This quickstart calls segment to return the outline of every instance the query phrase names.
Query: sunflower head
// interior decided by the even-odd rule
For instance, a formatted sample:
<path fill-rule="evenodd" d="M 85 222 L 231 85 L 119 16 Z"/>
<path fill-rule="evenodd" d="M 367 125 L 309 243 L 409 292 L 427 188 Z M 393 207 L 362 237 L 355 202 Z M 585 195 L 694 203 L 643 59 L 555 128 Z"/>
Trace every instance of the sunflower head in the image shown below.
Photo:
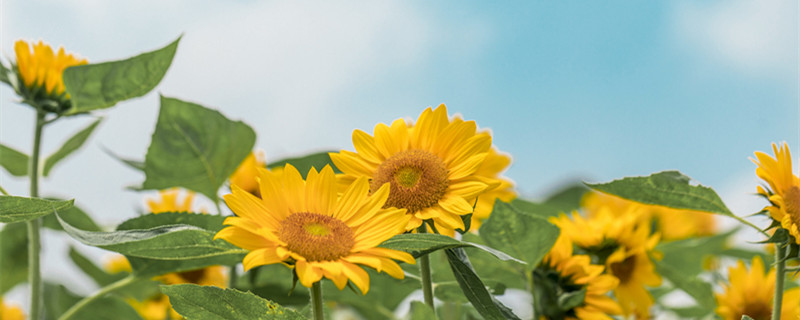
<path fill-rule="evenodd" d="M 775 156 L 774 158 L 762 152 L 755 152 L 756 159 L 751 159 L 757 166 L 756 173 L 760 178 L 766 182 L 768 186 L 765 188 L 758 186 L 757 191 L 769 200 L 770 205 L 764 208 L 774 220 L 780 223 L 783 228 L 787 229 L 795 239 L 796 243 L 800 244 L 800 202 L 800 178 L 792 172 L 792 163 L 791 154 L 787 143 L 784 142 L 779 146 L 773 143 L 772 145 Z"/>
<path fill-rule="evenodd" d="M 23 320 L 26 318 L 25 315 L 20 307 L 15 305 L 7 305 L 0 296 L 0 319 L 7 320 Z"/>
<path fill-rule="evenodd" d="M 760 257 L 756 256 L 752 261 L 750 271 L 740 259 L 735 266 L 728 269 L 729 284 L 723 284 L 723 293 L 716 294 L 717 306 L 716 312 L 723 320 L 740 320 L 744 314 L 756 320 L 767 319 L 771 318 L 773 302 L 773 294 L 775 283 L 775 270 L 771 269 L 766 274 L 764 264 Z M 781 313 L 781 319 L 796 319 L 800 314 L 800 288 L 792 288 L 784 292 Z"/>
<path fill-rule="evenodd" d="M 195 194 L 194 192 L 177 188 L 170 188 L 172 189 L 160 190 L 158 197 L 154 198 L 146 199 L 146 204 L 149 211 L 150 212 L 155 214 L 169 212 L 194 212 L 193 202 Z M 199 211 L 206 214 L 206 210 L 201 208 Z"/>
<path fill-rule="evenodd" d="M 462 216 L 472 213 L 479 195 L 502 184 L 496 176 L 499 171 L 494 168 L 486 169 L 486 176 L 480 170 L 490 153 L 491 139 L 489 132 L 479 132 L 474 121 L 465 121 L 459 118 L 448 119 L 447 108 L 442 104 L 437 109 L 427 108 L 413 124 L 397 118 L 390 126 L 382 123 L 375 126 L 373 136 L 358 129 L 353 132 L 353 141 L 356 152 L 344 151 L 330 154 L 332 161 L 343 172 L 342 179 L 347 183 L 363 177 L 369 179 L 372 193 L 385 184 L 389 185 L 390 191 L 385 206 L 406 209 L 411 218 L 405 230 L 412 230 L 420 226 L 424 220 L 429 220 L 440 233 L 453 234 L 456 229 L 465 230 Z"/>
<path fill-rule="evenodd" d="M 68 67 L 87 64 L 87 60 L 78 58 L 71 53 L 66 53 L 62 47 L 55 53 L 50 45 L 40 41 L 34 44 L 30 44 L 22 39 L 15 42 L 16 63 L 15 68 L 17 80 L 11 83 L 17 92 L 28 102 L 40 107 L 49 112 L 61 113 L 70 108 L 69 95 L 65 93 L 65 89 L 63 81 L 63 71 Z"/>
<path fill-rule="evenodd" d="M 266 163 L 263 151 L 258 150 L 250 153 L 242 162 L 232 175 L 229 178 L 231 185 L 236 185 L 244 190 L 254 194 L 259 197 L 260 193 L 259 188 L 256 178 L 258 175 L 257 169 L 266 167 Z"/>
<path fill-rule="evenodd" d="M 243 261 L 245 270 L 262 265 L 280 263 L 293 268 L 301 283 L 308 288 L 324 277 L 332 280 L 340 290 L 351 280 L 365 295 L 369 288 L 369 277 L 360 265 L 368 266 L 397 278 L 404 278 L 404 272 L 394 260 L 414 263 L 413 257 L 404 252 L 376 247 L 382 242 L 403 231 L 410 218 L 404 209 L 384 208 L 389 195 L 390 183 L 385 184 L 370 193 L 370 184 L 366 178 L 360 178 L 347 185 L 343 193 L 338 192 L 340 183 L 331 168 L 327 166 L 320 171 L 312 168 L 305 181 L 295 167 L 288 163 L 280 172 L 259 169 L 259 183 L 261 199 L 234 184 L 231 193 L 223 197 L 236 216 L 225 219 L 226 227 L 215 235 L 249 251 Z"/>

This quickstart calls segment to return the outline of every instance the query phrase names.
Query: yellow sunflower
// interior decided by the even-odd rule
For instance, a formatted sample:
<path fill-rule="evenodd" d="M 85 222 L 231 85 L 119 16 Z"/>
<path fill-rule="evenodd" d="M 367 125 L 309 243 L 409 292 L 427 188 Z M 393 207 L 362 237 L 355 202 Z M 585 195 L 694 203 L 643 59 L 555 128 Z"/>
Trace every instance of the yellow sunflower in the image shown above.
<path fill-rule="evenodd" d="M 660 286 L 662 279 L 655 271 L 651 256 L 659 240 L 658 234 L 651 235 L 649 222 L 638 218 L 635 212 L 636 208 L 629 208 L 627 212 L 620 216 L 613 214 L 609 208 L 604 207 L 587 219 L 577 214 L 573 214 L 571 218 L 563 214 L 559 217 L 550 219 L 582 252 L 586 252 L 595 259 L 597 263 L 605 264 L 607 273 L 612 275 L 619 280 L 619 285 L 614 289 L 614 293 L 621 306 L 623 315 L 628 316 L 633 315 L 638 319 L 650 319 L 650 307 L 654 304 L 654 300 L 646 288 Z"/>
<path fill-rule="evenodd" d="M 620 314 L 622 310 L 618 304 L 606 294 L 618 286 L 618 281 L 614 276 L 603 274 L 604 266 L 592 264 L 588 255 L 573 255 L 573 244 L 565 234 L 561 234 L 553 247 L 543 260 L 539 268 L 534 272 L 544 274 L 547 279 L 558 279 L 556 284 L 558 288 L 550 294 L 544 295 L 539 298 L 554 300 L 547 303 L 555 304 L 559 294 L 567 294 L 586 289 L 583 302 L 569 310 L 561 311 L 557 314 L 540 314 L 540 319 L 566 319 L 571 320 L 586 319 L 613 320 L 610 316 Z M 542 304 L 543 300 L 537 300 L 537 309 L 547 309 Z"/>
<path fill-rule="evenodd" d="M 717 306 L 716 312 L 723 320 L 740 320 L 744 314 L 756 320 L 766 320 L 771 318 L 773 303 L 773 297 L 776 274 L 774 268 L 765 274 L 764 262 L 757 255 L 752 261 L 749 272 L 743 261 L 738 261 L 737 266 L 729 268 L 729 284 L 723 285 L 724 289 L 723 293 L 716 294 Z M 781 319 L 797 319 L 800 315 L 800 286 L 784 291 L 782 304 Z"/>
<path fill-rule="evenodd" d="M 787 143 L 783 142 L 780 147 L 773 143 L 772 145 L 775 156 L 774 158 L 762 152 L 755 152 L 756 159 L 750 159 L 757 165 L 756 174 L 769 185 L 767 189 L 760 186 L 757 189 L 758 193 L 768 198 L 771 205 L 764 208 L 774 220 L 780 222 L 782 227 L 788 230 L 798 244 L 800 244 L 800 232 L 797 227 L 800 226 L 800 178 L 796 175 L 792 173 L 792 161 L 790 152 Z"/>
<path fill-rule="evenodd" d="M 25 87 L 32 91 L 43 89 L 45 94 L 53 97 L 57 97 L 63 94 L 65 90 L 62 75 L 64 70 L 68 67 L 87 64 L 87 60 L 78 58 L 70 53 L 66 53 L 62 46 L 56 54 L 48 44 L 40 41 L 36 44 L 31 45 L 22 39 L 15 42 L 16 64 L 18 73 Z"/>
<path fill-rule="evenodd" d="M 249 192 L 257 196 L 260 196 L 259 187 L 256 178 L 258 175 L 257 168 L 264 168 L 266 165 L 265 159 L 263 151 L 259 150 L 258 151 L 252 152 L 245 158 L 233 174 L 229 178 L 231 185 L 236 185 L 244 190 Z"/>
<path fill-rule="evenodd" d="M 515 184 L 509 179 L 499 175 L 508 168 L 511 162 L 511 157 L 505 154 L 501 153 L 495 148 L 491 148 L 485 160 L 475 174 L 479 176 L 495 179 L 501 183 L 498 186 L 479 195 L 474 210 L 471 221 L 471 230 L 476 231 L 479 229 L 483 221 L 489 218 L 494 206 L 495 200 L 499 199 L 505 202 L 510 202 L 518 196 L 513 189 Z"/>
<path fill-rule="evenodd" d="M 353 131 L 353 141 L 356 152 L 344 151 L 330 154 L 332 161 L 343 172 L 342 179 L 346 184 L 364 176 L 370 180 L 370 190 L 374 193 L 387 182 L 390 186 L 391 191 L 385 204 L 387 208 L 392 207 L 407 209 L 410 219 L 404 230 L 412 230 L 420 226 L 424 220 L 431 220 L 440 233 L 451 234 L 457 229 L 465 229 L 462 216 L 472 213 L 478 195 L 499 185 L 500 181 L 493 178 L 478 176 L 477 172 L 489 154 L 492 142 L 491 136 L 486 132 L 478 132 L 475 121 L 464 121 L 460 119 L 449 120 L 446 107 L 442 104 L 434 110 L 427 108 L 413 125 L 402 119 L 395 120 L 390 126 L 380 123 L 374 127 L 374 137 L 360 130 Z"/>
<path fill-rule="evenodd" d="M 24 320 L 26 317 L 21 308 L 15 305 L 6 305 L 2 298 L 0 298 L 0 319 L 5 320 Z"/>
<path fill-rule="evenodd" d="M 259 169 L 259 182 L 262 198 L 258 198 L 235 185 L 232 186 L 232 193 L 224 196 L 226 203 L 237 216 L 227 218 L 224 223 L 228 226 L 216 234 L 215 238 L 225 239 L 235 245 L 250 251 L 243 260 L 245 270 L 262 265 L 281 263 L 293 267 L 301 283 L 309 288 L 323 277 L 330 279 L 341 291 L 350 279 L 365 295 L 369 288 L 369 276 L 359 265 L 369 266 L 399 279 L 404 277 L 403 271 L 393 259 L 414 264 L 414 259 L 408 253 L 377 247 L 382 242 L 403 231 L 410 218 L 403 209 L 382 209 L 389 196 L 389 184 L 384 185 L 370 194 L 370 184 L 366 178 L 357 178 L 341 195 L 337 190 L 337 178 L 330 166 L 326 166 L 319 173 L 312 167 L 305 181 L 295 167 L 287 163 L 281 173 L 275 173 L 265 169 Z"/>
<path fill-rule="evenodd" d="M 638 215 L 655 225 L 655 232 L 659 233 L 664 241 L 687 239 L 692 237 L 707 236 L 714 234 L 716 227 L 714 215 L 706 212 L 676 209 L 660 206 L 644 204 L 598 192 L 587 192 L 582 201 L 581 207 L 591 215 L 597 212 L 603 207 L 610 208 L 612 213 L 620 215 L 630 212 Z"/>
<path fill-rule="evenodd" d="M 194 192 L 177 188 L 170 188 L 172 189 L 160 190 L 158 197 L 146 199 L 146 204 L 150 212 L 155 214 L 169 212 L 194 212 L 193 202 L 195 194 Z M 206 213 L 202 207 L 198 212 Z M 182 199 L 178 198 L 182 195 Z"/>

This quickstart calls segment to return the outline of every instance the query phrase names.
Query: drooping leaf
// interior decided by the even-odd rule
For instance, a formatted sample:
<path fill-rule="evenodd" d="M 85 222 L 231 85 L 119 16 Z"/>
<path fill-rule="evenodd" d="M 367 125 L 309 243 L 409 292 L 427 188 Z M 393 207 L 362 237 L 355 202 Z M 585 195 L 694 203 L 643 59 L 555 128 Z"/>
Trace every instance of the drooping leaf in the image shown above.
<path fill-rule="evenodd" d="M 559 234 L 558 227 L 541 218 L 517 210 L 509 204 L 498 200 L 495 203 L 493 211 L 489 219 L 481 226 L 479 233 L 482 239 L 492 247 L 508 253 L 513 256 L 518 257 L 527 263 L 524 270 L 532 271 L 554 244 Z"/>
<path fill-rule="evenodd" d="M 445 250 L 451 269 L 463 292 L 472 305 L 485 319 L 520 319 L 511 310 L 496 299 L 488 290 L 472 267 L 466 254 L 462 248 L 457 248 Z"/>
<path fill-rule="evenodd" d="M 399 234 L 382 243 L 380 247 L 403 251 L 410 253 L 416 258 L 427 254 L 434 251 L 445 249 L 465 247 L 474 247 L 485 251 L 504 261 L 515 261 L 524 264 L 524 262 L 509 255 L 501 251 L 485 246 L 479 244 L 460 241 L 450 237 L 438 234 L 418 233 L 410 233 L 408 234 Z"/>
<path fill-rule="evenodd" d="M 411 320 L 428 320 L 436 318 L 433 309 L 429 306 L 421 302 L 417 301 L 412 301 L 410 307 L 408 319 Z"/>
<path fill-rule="evenodd" d="M 21 152 L 7 146 L 0 144 L 0 165 L 8 171 L 11 175 L 16 176 L 24 176 L 28 175 L 29 157 L 27 154 Z"/>
<path fill-rule="evenodd" d="M 48 176 L 50 171 L 56 163 L 68 156 L 73 152 L 79 149 L 91 135 L 94 130 L 102 120 L 102 118 L 100 118 L 68 139 L 58 150 L 49 156 L 45 161 L 42 174 L 44 176 Z"/>
<path fill-rule="evenodd" d="M 231 121 L 217 111 L 192 103 L 161 96 L 161 109 L 156 126 L 145 160 L 144 170 L 146 178 L 143 185 L 143 189 L 165 189 L 173 187 L 183 187 L 203 194 L 213 201 L 217 201 L 217 191 L 251 151 L 255 141 L 255 132 L 247 125 L 239 121 Z"/>
<path fill-rule="evenodd" d="M 76 114 L 110 107 L 121 101 L 145 95 L 158 85 L 168 70 L 177 49 L 179 38 L 163 48 L 123 60 L 69 67 L 63 72 L 63 79 L 66 91 L 71 97 L 72 108 L 66 113 L 70 114 Z"/>
<path fill-rule="evenodd" d="M 436 282 L 434 286 L 434 297 L 442 301 L 450 302 L 465 303 L 469 302 L 466 298 L 458 282 L 456 281 L 451 281 L 449 282 Z M 505 284 L 492 280 L 483 278 L 482 281 L 492 295 L 501 295 L 505 292 L 506 288 Z"/>
<path fill-rule="evenodd" d="M 280 168 L 284 167 L 287 163 L 292 165 L 300 172 L 304 179 L 313 166 L 318 171 L 322 170 L 326 165 L 330 165 L 335 173 L 341 173 L 331 160 L 328 152 L 319 152 L 299 157 L 289 158 L 283 159 L 267 164 L 268 169 Z"/>
<path fill-rule="evenodd" d="M 27 221 L 35 219 L 53 213 L 54 211 L 63 210 L 73 205 L 73 200 L 62 201 L 54 200 L 50 200 L 39 198 L 32 198 L 12 196 L 0 196 L 0 222 L 7 223 Z"/>
<path fill-rule="evenodd" d="M 301 320 L 306 319 L 299 313 L 291 309 L 285 308 L 273 302 L 261 298 L 249 292 L 243 292 L 233 289 L 226 289 L 210 286 L 201 286 L 190 284 L 180 284 L 182 285 L 162 286 L 162 292 L 169 296 L 171 303 L 176 311 L 187 319 L 230 320 L 248 319 Z"/>
<path fill-rule="evenodd" d="M 27 234 L 27 227 L 25 223 L 12 223 L 4 225 L 0 233 L 0 296 L 17 285 L 27 280 L 28 257 Z"/>
<path fill-rule="evenodd" d="M 120 253 L 130 257 L 138 257 L 151 259 L 172 260 L 176 261 L 245 254 L 246 250 L 238 248 L 222 240 L 213 240 L 214 232 L 194 226 L 182 224 L 170 225 L 144 229 L 119 230 L 112 232 L 93 232 L 77 229 L 66 222 L 57 214 L 60 223 L 64 229 L 70 236 L 87 245 L 93 246 Z"/>
<path fill-rule="evenodd" d="M 96 265 L 88 258 L 84 256 L 73 248 L 70 246 L 69 256 L 73 263 L 95 282 L 100 287 L 102 287 L 119 280 L 126 276 L 122 273 L 118 274 L 111 274 L 104 271 Z"/>
<path fill-rule="evenodd" d="M 77 206 L 73 205 L 74 206 L 58 211 L 60 215 L 65 221 L 79 229 L 89 231 L 102 231 L 102 228 L 84 211 Z M 52 230 L 63 231 L 63 229 L 54 215 L 48 215 L 43 218 L 43 226 Z"/>

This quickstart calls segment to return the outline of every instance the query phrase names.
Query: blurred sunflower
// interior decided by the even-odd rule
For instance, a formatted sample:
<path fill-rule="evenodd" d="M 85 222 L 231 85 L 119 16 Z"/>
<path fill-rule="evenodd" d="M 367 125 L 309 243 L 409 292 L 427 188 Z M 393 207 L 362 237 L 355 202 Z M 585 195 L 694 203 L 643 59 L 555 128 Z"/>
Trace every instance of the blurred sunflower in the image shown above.
<path fill-rule="evenodd" d="M 800 232 L 797 227 L 800 226 L 800 178 L 792 172 L 792 161 L 790 152 L 787 143 L 783 142 L 780 147 L 773 143 L 772 145 L 775 158 L 772 157 L 762 152 L 755 152 L 756 159 L 751 159 L 758 167 L 755 173 L 768 184 L 766 189 L 760 186 L 757 187 L 757 192 L 767 198 L 771 205 L 764 208 L 770 214 L 771 218 L 780 223 L 783 228 L 788 230 L 795 239 L 796 243 L 800 244 Z"/>
<path fill-rule="evenodd" d="M 66 53 L 62 46 L 55 54 L 50 45 L 41 41 L 32 45 L 22 39 L 15 42 L 16 64 L 15 68 L 16 74 L 22 85 L 12 83 L 15 89 L 25 100 L 33 102 L 51 112 L 63 112 L 70 106 L 66 103 L 70 97 L 64 92 L 63 71 L 68 67 L 87 64 L 87 60 L 77 58 L 71 53 Z"/>
<path fill-rule="evenodd" d="M 535 307 L 540 319 L 595 319 L 612 320 L 611 315 L 616 315 L 622 312 L 620 306 L 606 294 L 617 287 L 618 281 L 614 276 L 603 274 L 604 266 L 592 264 L 588 255 L 573 255 L 573 244 L 565 234 L 561 234 L 553 247 L 543 260 L 539 267 L 534 272 L 535 282 L 537 286 L 537 290 Z M 580 297 L 583 291 L 583 299 L 576 301 L 575 297 Z"/>
<path fill-rule="evenodd" d="M 324 277 L 330 279 L 341 291 L 350 279 L 365 295 L 369 289 L 369 276 L 359 265 L 369 266 L 399 279 L 405 278 L 403 271 L 393 259 L 411 263 L 415 262 L 412 256 L 404 252 L 377 247 L 380 243 L 403 231 L 410 218 L 403 209 L 382 209 L 389 196 L 389 184 L 384 185 L 370 194 L 370 184 L 365 177 L 355 179 L 340 196 L 337 178 L 330 166 L 326 166 L 319 172 L 312 168 L 305 181 L 295 167 L 287 163 L 282 172 L 277 173 L 264 169 L 259 170 L 259 182 L 262 198 L 258 198 L 233 184 L 232 193 L 223 197 L 236 216 L 225 219 L 226 227 L 215 236 L 250 251 L 243 260 L 245 270 L 262 265 L 282 263 L 293 268 L 303 286 L 310 287 Z"/>
<path fill-rule="evenodd" d="M 508 178 L 499 176 L 509 167 L 511 161 L 511 157 L 498 151 L 494 146 L 489 151 L 485 160 L 475 173 L 477 176 L 488 177 L 496 180 L 500 182 L 498 186 L 479 195 L 474 210 L 471 221 L 471 230 L 475 231 L 479 229 L 483 221 L 488 219 L 493 209 L 494 203 L 498 199 L 504 202 L 509 202 L 516 198 L 517 194 L 513 190 L 514 186 L 513 182 Z"/>
<path fill-rule="evenodd" d="M 716 227 L 714 215 L 710 213 L 704 212 L 676 209 L 660 206 L 644 204 L 598 192 L 587 192 L 582 200 L 581 207 L 585 209 L 590 216 L 604 207 L 610 208 L 611 212 L 617 215 L 621 215 L 630 212 L 634 213 L 651 222 L 655 227 L 654 232 L 659 232 L 663 241 L 679 240 L 693 237 L 708 236 L 714 234 Z"/>
<path fill-rule="evenodd" d="M 265 157 L 263 151 L 257 150 L 258 151 L 251 152 L 241 163 L 229 179 L 231 185 L 236 185 L 242 189 L 253 194 L 258 197 L 260 197 L 260 190 L 256 179 L 258 175 L 257 169 L 266 167 Z"/>
<path fill-rule="evenodd" d="M 622 309 L 622 314 L 626 316 L 634 315 L 638 319 L 650 319 L 650 308 L 655 302 L 646 287 L 655 287 L 660 286 L 662 279 L 655 270 L 651 257 L 659 255 L 653 251 L 659 240 L 659 234 L 651 235 L 649 222 L 638 218 L 634 212 L 635 208 L 629 208 L 627 212 L 619 216 L 612 213 L 610 208 L 602 207 L 587 220 L 578 214 L 573 214 L 571 218 L 563 214 L 557 218 L 551 218 L 550 221 L 557 225 L 565 236 L 569 237 L 582 253 L 586 253 L 593 258 L 593 263 L 605 264 L 607 273 L 619 279 L 619 284 L 613 291 Z"/>
<path fill-rule="evenodd" d="M 404 230 L 413 230 L 421 225 L 424 220 L 432 220 L 434 227 L 442 234 L 453 234 L 456 229 L 466 229 L 462 217 L 473 212 L 473 207 L 479 194 L 499 186 L 501 182 L 495 178 L 479 176 L 477 172 L 489 154 L 492 142 L 491 136 L 486 132 L 478 132 L 475 121 L 466 121 L 456 118 L 452 121 L 448 119 L 447 110 L 443 104 L 434 110 L 428 108 L 422 112 L 416 123 L 410 125 L 403 119 L 397 119 L 390 126 L 380 123 L 374 127 L 374 137 L 358 129 L 353 132 L 353 143 L 357 152 L 343 151 L 330 154 L 332 161 L 343 172 L 342 181 L 349 183 L 361 177 L 370 178 L 372 194 L 387 182 L 391 190 L 384 206 L 406 209 L 411 218 Z"/>
<path fill-rule="evenodd" d="M 756 320 L 766 320 L 771 318 L 773 303 L 773 296 L 776 274 L 774 268 L 765 274 L 764 264 L 760 257 L 756 256 L 752 261 L 749 272 L 743 261 L 739 260 L 736 267 L 729 267 L 729 284 L 723 285 L 724 291 L 716 295 L 717 305 L 716 313 L 724 320 L 740 320 L 744 314 Z M 800 315 L 800 286 L 784 291 L 782 304 L 781 319 L 798 319 Z"/>
<path fill-rule="evenodd" d="M 145 199 L 148 211 L 155 214 L 169 212 L 196 212 L 193 206 L 193 202 L 195 194 L 194 192 L 177 188 L 170 188 L 172 189 L 160 190 L 158 197 Z M 202 207 L 198 212 L 206 213 Z M 182 196 L 182 200 L 178 198 Z"/>
<path fill-rule="evenodd" d="M 7 305 L 0 296 L 0 319 L 5 320 L 23 320 L 26 318 L 21 308 L 17 306 L 13 305 Z"/>

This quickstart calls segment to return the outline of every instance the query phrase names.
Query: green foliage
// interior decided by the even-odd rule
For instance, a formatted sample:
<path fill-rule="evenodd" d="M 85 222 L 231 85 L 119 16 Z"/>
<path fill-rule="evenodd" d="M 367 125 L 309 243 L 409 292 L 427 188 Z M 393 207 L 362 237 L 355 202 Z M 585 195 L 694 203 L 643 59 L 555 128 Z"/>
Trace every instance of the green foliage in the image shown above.
<path fill-rule="evenodd" d="M 0 165 L 8 171 L 11 175 L 16 176 L 28 176 L 29 156 L 26 154 L 21 152 L 7 146 L 0 144 Z"/>
<path fill-rule="evenodd" d="M 73 205 L 74 206 L 58 211 L 61 218 L 65 221 L 79 229 L 89 231 L 101 231 L 102 229 L 87 213 L 78 207 Z M 44 227 L 54 230 L 63 231 L 63 229 L 59 223 L 55 215 L 47 215 L 42 219 Z"/>
<path fill-rule="evenodd" d="M 162 286 L 162 292 L 170 297 L 170 301 L 176 311 L 187 319 L 226 319 L 230 320 L 249 319 L 255 320 L 259 319 L 292 320 L 290 319 L 305 320 L 304 316 L 293 310 L 285 308 L 273 302 L 261 298 L 249 292 L 245 293 L 234 289 L 225 289 L 209 286 L 201 286 L 189 284 Z"/>
<path fill-rule="evenodd" d="M 655 264 L 657 272 L 672 283 L 676 287 L 682 290 L 692 297 L 697 303 L 700 308 L 707 310 L 707 314 L 711 312 L 715 309 L 716 305 L 711 285 L 695 276 L 683 274 L 682 272 L 666 264 L 656 261 Z"/>
<path fill-rule="evenodd" d="M 54 211 L 63 210 L 73 205 L 73 200 L 62 201 L 54 200 L 50 200 L 39 198 L 32 198 L 12 196 L 0 196 L 0 222 L 7 223 L 27 221 L 35 219 L 53 213 Z"/>
<path fill-rule="evenodd" d="M 109 296 L 105 296 L 93 301 L 84 308 L 73 315 L 72 319 L 77 319 L 98 320 L 102 319 L 129 320 L 140 320 L 142 319 L 136 311 L 127 303 L 117 297 Z M 45 320 L 55 320 L 76 303 L 82 299 L 82 297 L 68 290 L 62 285 L 58 285 L 45 283 L 44 292 Z"/>
<path fill-rule="evenodd" d="M 498 200 L 495 204 L 491 217 L 480 227 L 479 233 L 482 239 L 490 246 L 520 258 L 528 264 L 524 267 L 526 272 L 532 271 L 554 244 L 559 234 L 558 228 L 545 220 L 519 210 L 508 204 Z"/>
<path fill-rule="evenodd" d="M 312 167 L 317 169 L 318 172 L 323 169 L 326 165 L 330 165 L 335 173 L 341 173 L 331 160 L 329 154 L 331 152 L 320 152 L 298 157 L 284 159 L 270 163 L 266 166 L 270 169 L 279 168 L 283 168 L 287 163 L 292 165 L 300 172 L 304 179 Z"/>
<path fill-rule="evenodd" d="M 454 275 L 462 290 L 466 297 L 479 313 L 486 319 L 519 319 L 511 310 L 500 302 L 492 295 L 476 273 L 464 251 L 461 247 L 454 249 L 446 249 L 445 252 Z"/>
<path fill-rule="evenodd" d="M 285 306 L 297 306 L 301 307 L 308 304 L 310 298 L 309 291 L 303 286 L 295 286 L 293 282 L 293 270 L 281 264 L 272 264 L 256 267 L 249 270 L 237 282 L 236 288 L 249 291 L 263 298 Z M 326 292 L 324 295 L 326 299 L 330 300 L 331 296 Z M 329 286 L 323 286 L 326 290 Z"/>
<path fill-rule="evenodd" d="M 116 274 L 110 274 L 102 270 L 89 259 L 78 252 L 74 248 L 70 247 L 69 256 L 73 263 L 95 282 L 98 286 L 102 287 L 121 279 L 126 276 L 122 273 Z"/>
<path fill-rule="evenodd" d="M 44 176 L 48 176 L 50 171 L 56 163 L 68 156 L 73 152 L 80 148 L 90 136 L 94 130 L 102 120 L 102 118 L 97 120 L 71 137 L 55 152 L 49 156 L 45 161 L 42 173 Z"/>
<path fill-rule="evenodd" d="M 588 190 L 584 185 L 569 185 L 562 189 L 551 194 L 543 201 L 538 203 L 517 198 L 510 202 L 511 206 L 518 211 L 527 213 L 544 218 L 553 216 L 557 216 L 562 213 L 567 213 L 579 209 L 581 200 L 583 196 Z"/>
<path fill-rule="evenodd" d="M 72 108 L 68 110 L 66 114 L 77 114 L 110 107 L 121 101 L 141 96 L 152 90 L 163 78 L 172 62 L 180 39 L 179 38 L 163 48 L 123 60 L 78 66 L 74 66 L 66 69 L 63 74 L 63 79 L 66 91 L 71 97 Z"/>
<path fill-rule="evenodd" d="M 435 319 L 435 315 L 433 311 L 430 306 L 418 301 L 412 301 L 410 307 L 408 318 L 410 320 L 424 320 Z"/>
<path fill-rule="evenodd" d="M 195 104 L 171 98 L 161 97 L 161 109 L 155 131 L 145 159 L 144 171 L 146 178 L 143 185 L 144 189 L 165 189 L 173 187 L 183 187 L 203 194 L 213 201 L 218 201 L 217 192 L 222 185 L 251 151 L 255 141 L 255 133 L 250 127 L 239 121 L 231 121 L 217 111 Z"/>
<path fill-rule="evenodd" d="M 27 280 L 28 257 L 27 234 L 27 228 L 25 223 L 11 223 L 4 226 L 0 232 L 0 297 L 15 286 Z"/>
<path fill-rule="evenodd" d="M 729 238 L 739 230 L 732 230 L 732 231 L 720 234 L 704 237 L 698 237 L 661 243 L 657 245 L 656 251 L 660 251 L 664 255 L 659 264 L 667 266 L 689 277 L 695 276 L 699 274 L 703 271 L 702 267 L 704 259 L 717 255 L 726 250 Z"/>
<path fill-rule="evenodd" d="M 467 247 L 472 247 L 480 249 L 490 253 L 499 259 L 506 261 L 511 260 L 524 264 L 524 262 L 505 253 L 489 247 L 478 244 L 460 241 L 450 237 L 438 234 L 429 234 L 409 233 L 397 235 L 382 243 L 380 246 L 386 248 L 408 252 L 416 258 L 437 250 Z"/>
<path fill-rule="evenodd" d="M 323 298 L 327 301 L 334 301 L 341 304 L 351 306 L 367 319 L 379 319 L 392 317 L 393 312 L 404 298 L 419 288 L 419 280 L 407 277 L 404 279 L 396 279 L 384 273 L 379 273 L 370 268 L 365 267 L 370 279 L 370 287 L 369 291 L 366 295 L 362 295 L 358 290 L 346 288 L 342 290 L 338 290 L 332 283 L 326 283 L 323 287 Z"/>

